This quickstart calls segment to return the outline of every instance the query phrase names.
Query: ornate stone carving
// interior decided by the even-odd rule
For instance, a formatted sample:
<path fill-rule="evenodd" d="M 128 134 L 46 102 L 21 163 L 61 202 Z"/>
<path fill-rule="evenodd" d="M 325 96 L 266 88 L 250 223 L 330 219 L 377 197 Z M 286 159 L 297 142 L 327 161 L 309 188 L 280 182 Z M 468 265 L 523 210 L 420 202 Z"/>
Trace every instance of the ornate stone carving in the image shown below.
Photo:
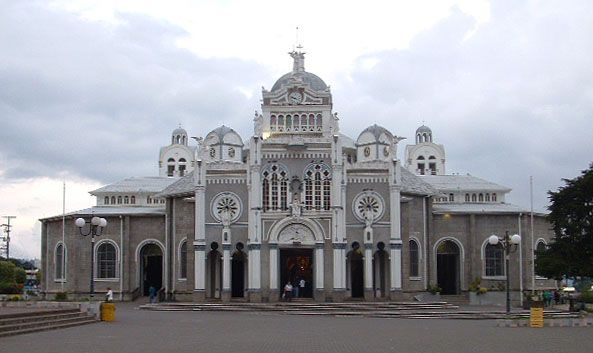
<path fill-rule="evenodd" d="M 285 244 L 301 243 L 302 244 L 312 244 L 316 241 L 312 231 L 306 226 L 302 224 L 297 223 L 293 223 L 283 228 L 278 236 L 278 243 Z"/>

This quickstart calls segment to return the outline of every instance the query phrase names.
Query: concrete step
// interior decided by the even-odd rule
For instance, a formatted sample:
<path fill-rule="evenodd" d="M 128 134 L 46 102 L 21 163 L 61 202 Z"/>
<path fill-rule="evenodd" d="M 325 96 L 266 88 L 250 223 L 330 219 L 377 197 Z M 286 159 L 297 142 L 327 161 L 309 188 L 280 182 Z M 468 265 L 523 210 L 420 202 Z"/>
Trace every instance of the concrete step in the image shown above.
<path fill-rule="evenodd" d="M 75 321 L 61 322 L 57 323 L 53 322 L 47 322 L 43 324 L 23 329 L 17 329 L 5 331 L 0 332 L 0 337 L 4 337 L 8 336 L 24 334 L 42 331 L 58 329 L 89 324 L 95 323 L 99 322 L 91 317 L 87 317 L 87 318 Z"/>
<path fill-rule="evenodd" d="M 29 316 L 17 318 L 0 319 L 0 331 L 4 331 L 8 328 L 20 325 L 24 325 L 30 323 L 37 323 L 53 321 L 65 319 L 78 318 L 83 317 L 87 317 L 86 314 L 79 311 L 68 313 L 50 314 L 46 314 L 35 316 Z"/>
<path fill-rule="evenodd" d="M 98 322 L 95 318 L 77 309 L 62 309 L 60 310 L 44 310 L 38 311 L 7 314 L 0 315 L 0 337 L 61 328 L 87 324 Z"/>

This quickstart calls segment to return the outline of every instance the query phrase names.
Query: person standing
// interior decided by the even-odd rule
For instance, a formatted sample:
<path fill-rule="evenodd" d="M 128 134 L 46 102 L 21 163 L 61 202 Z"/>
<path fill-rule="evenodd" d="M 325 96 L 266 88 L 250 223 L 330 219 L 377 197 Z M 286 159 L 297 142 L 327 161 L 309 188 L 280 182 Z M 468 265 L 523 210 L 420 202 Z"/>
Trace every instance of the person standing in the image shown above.
<path fill-rule="evenodd" d="M 285 301 L 289 301 L 289 303 L 292 299 L 292 293 L 293 287 L 290 282 L 287 282 L 287 283 L 284 288 L 284 291 Z"/>
<path fill-rule="evenodd" d="M 149 288 L 149 297 L 150 303 L 156 303 L 156 289 L 155 287 L 151 285 Z"/>
<path fill-rule="evenodd" d="M 107 287 L 107 291 L 108 290 L 105 297 L 106 302 L 112 302 L 113 300 L 113 292 L 111 288 L 109 287 Z"/>
<path fill-rule="evenodd" d="M 304 292 L 306 284 L 306 282 L 302 277 L 299 282 L 300 291 L 299 292 L 300 297 L 304 297 Z"/>

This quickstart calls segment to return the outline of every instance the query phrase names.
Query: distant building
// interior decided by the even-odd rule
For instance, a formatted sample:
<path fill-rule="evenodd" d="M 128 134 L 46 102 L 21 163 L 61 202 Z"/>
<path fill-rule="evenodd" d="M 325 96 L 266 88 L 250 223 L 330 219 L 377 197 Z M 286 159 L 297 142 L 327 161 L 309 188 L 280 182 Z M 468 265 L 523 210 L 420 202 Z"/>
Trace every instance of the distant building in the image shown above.
<path fill-rule="evenodd" d="M 43 290 L 48 296 L 61 290 L 61 284 L 73 296 L 88 295 L 91 260 L 90 239 L 80 236 L 73 219 L 94 215 L 106 218 L 109 225 L 96 240 L 94 258 L 95 287 L 100 293 L 110 286 L 123 300 L 146 294 L 150 285 L 162 289 L 170 299 L 196 301 L 242 298 L 255 302 L 280 300 L 284 283 L 305 280 L 304 297 L 319 301 L 339 301 L 357 297 L 366 300 L 406 300 L 434 285 L 441 286 L 443 294 L 464 294 L 473 280 L 480 277 L 483 286 L 498 288 L 509 272 L 513 291 L 551 286 L 555 283 L 538 277 L 532 280 L 533 249 L 545 245 L 553 235 L 542 214 L 535 214 L 533 230 L 527 210 L 504 202 L 510 189 L 470 175 L 446 175 L 444 146 L 434 143 L 431 129 L 423 125 L 416 131 L 415 144 L 406 146 L 403 164 L 396 158 L 400 138 L 382 126 L 371 125 L 353 139 L 341 133 L 330 89 L 321 78 L 304 70 L 304 53 L 292 52 L 293 70 L 280 78 L 269 90 L 262 89 L 262 112 L 253 116 L 254 132 L 245 142 L 232 128 L 222 126 L 196 139 L 196 146 L 190 146 L 187 132 L 180 127 L 172 132 L 170 144 L 159 151 L 159 177 L 129 178 L 90 192 L 97 197 L 97 206 L 68 214 L 63 244 L 61 216 L 42 219 L 42 260 L 47 273 L 43 277 Z M 491 234 L 503 235 L 505 231 L 522 235 L 521 249 L 511 256 L 512 268 L 505 269 L 502 248 L 486 243 Z"/>

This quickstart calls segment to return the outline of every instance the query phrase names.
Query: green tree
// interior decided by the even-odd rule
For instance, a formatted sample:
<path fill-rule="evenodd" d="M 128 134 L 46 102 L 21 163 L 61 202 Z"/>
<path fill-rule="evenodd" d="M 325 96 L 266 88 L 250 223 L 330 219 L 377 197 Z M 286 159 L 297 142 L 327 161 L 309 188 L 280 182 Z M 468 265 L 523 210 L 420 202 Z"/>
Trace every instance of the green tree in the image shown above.
<path fill-rule="evenodd" d="M 582 276 L 593 277 L 593 162 L 587 170 L 583 171 L 581 175 L 573 179 L 563 179 L 565 185 L 559 188 L 557 192 L 549 191 L 550 202 L 548 219 L 552 225 L 555 235 L 553 240 L 545 250 L 537 253 L 536 264 L 536 272 L 540 275 L 558 279 L 565 275 L 569 277 Z"/>
<path fill-rule="evenodd" d="M 12 262 L 6 261 L 0 261 L 0 283 L 14 283 L 15 281 L 15 271 L 16 267 Z"/>

